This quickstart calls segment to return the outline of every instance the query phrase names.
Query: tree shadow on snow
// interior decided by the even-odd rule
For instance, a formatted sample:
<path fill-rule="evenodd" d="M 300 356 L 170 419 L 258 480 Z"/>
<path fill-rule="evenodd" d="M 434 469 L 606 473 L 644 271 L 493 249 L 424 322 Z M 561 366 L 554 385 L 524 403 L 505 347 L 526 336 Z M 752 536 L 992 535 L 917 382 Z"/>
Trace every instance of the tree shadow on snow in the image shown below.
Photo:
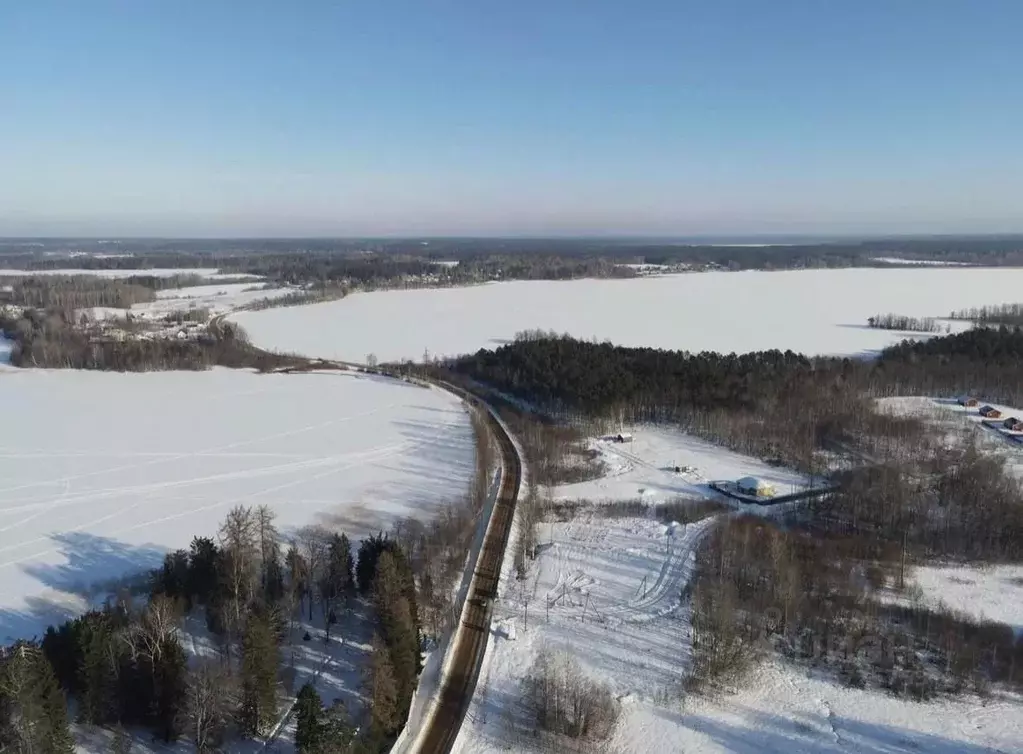
<path fill-rule="evenodd" d="M 738 754 L 790 753 L 827 754 L 854 751 L 864 754 L 913 754 L 924 751 L 933 754 L 994 754 L 999 749 L 950 740 L 937 735 L 845 718 L 838 714 L 814 716 L 808 715 L 791 718 L 748 710 L 743 713 L 748 721 L 748 725 L 732 725 L 724 721 L 695 714 L 681 714 L 665 709 L 656 709 L 655 714 L 674 723 L 706 735 L 728 751 Z M 885 698 L 879 694 L 878 704 L 884 705 Z"/>
<path fill-rule="evenodd" d="M 22 607 L 0 610 L 0 642 L 9 643 L 18 638 L 29 638 L 42 635 L 48 626 L 62 623 L 122 588 L 134 589 L 146 583 L 149 571 L 161 565 L 166 550 L 155 546 L 136 547 L 114 539 L 85 532 L 65 532 L 52 535 L 51 539 L 65 559 L 62 563 L 26 563 L 19 566 L 21 570 L 39 582 L 39 594 L 27 596 Z"/>
<path fill-rule="evenodd" d="M 153 545 L 135 546 L 104 536 L 79 531 L 53 534 L 51 538 L 67 561 L 59 564 L 31 563 L 22 565 L 22 570 L 50 588 L 86 597 L 93 597 L 123 588 L 138 585 L 140 579 L 144 580 L 149 571 L 160 566 L 168 550 Z"/>

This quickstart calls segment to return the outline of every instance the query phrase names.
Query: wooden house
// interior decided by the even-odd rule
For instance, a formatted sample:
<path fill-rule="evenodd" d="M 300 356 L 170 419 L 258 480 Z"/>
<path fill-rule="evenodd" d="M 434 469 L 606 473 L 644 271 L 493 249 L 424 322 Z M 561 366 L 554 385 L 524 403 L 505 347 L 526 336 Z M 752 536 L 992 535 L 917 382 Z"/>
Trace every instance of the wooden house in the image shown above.
<path fill-rule="evenodd" d="M 1023 421 L 1016 417 L 1009 417 L 1003 421 L 1002 426 L 1007 430 L 1015 432 L 1023 432 Z"/>
<path fill-rule="evenodd" d="M 989 405 L 985 405 L 979 409 L 979 414 L 983 417 L 989 419 L 999 419 L 1002 415 L 1001 411 Z"/>
<path fill-rule="evenodd" d="M 957 399 L 959 404 L 960 405 L 969 408 L 977 407 L 979 403 L 978 399 L 968 396 L 961 396 Z"/>

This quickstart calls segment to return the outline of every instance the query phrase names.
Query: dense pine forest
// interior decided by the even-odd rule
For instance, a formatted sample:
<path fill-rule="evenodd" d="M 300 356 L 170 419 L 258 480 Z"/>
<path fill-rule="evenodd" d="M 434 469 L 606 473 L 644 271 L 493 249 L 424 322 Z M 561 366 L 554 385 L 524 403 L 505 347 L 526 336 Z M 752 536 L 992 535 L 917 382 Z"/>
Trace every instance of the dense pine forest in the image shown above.
<path fill-rule="evenodd" d="M 1023 403 L 1023 332 L 1008 328 L 980 330 L 893 346 L 875 360 L 808 358 L 794 353 L 773 351 L 744 354 L 690 353 L 615 346 L 526 332 L 513 343 L 492 351 L 482 351 L 444 365 L 452 374 L 488 385 L 553 417 L 612 428 L 628 422 L 661 422 L 748 454 L 785 463 L 812 473 L 823 470 L 829 452 L 851 453 L 870 463 L 871 471 L 850 472 L 845 491 L 829 498 L 835 528 L 873 536 L 878 542 L 905 537 L 921 556 L 1000 560 L 1023 559 L 1023 496 L 998 461 L 967 449 L 946 450 L 920 420 L 879 413 L 873 404 L 875 396 L 920 394 L 954 396 L 979 387 L 982 399 Z M 922 485 L 908 470 L 931 481 Z M 888 461 L 895 471 L 883 473 Z"/>
<path fill-rule="evenodd" d="M 998 328 L 978 327 L 962 333 L 920 340 L 908 340 L 882 351 L 876 359 L 809 357 L 789 351 L 767 351 L 742 354 L 694 353 L 647 348 L 631 348 L 580 340 L 552 333 L 524 332 L 513 343 L 450 361 L 443 366 L 527 401 L 547 414 L 643 421 L 688 420 L 704 412 L 776 412 L 779 408 L 810 414 L 823 404 L 831 405 L 830 415 L 837 419 L 841 409 L 871 396 L 916 394 L 953 397 L 965 392 L 980 395 L 986 400 L 1023 405 L 1023 330 L 1003 326 Z"/>
<path fill-rule="evenodd" d="M 779 523 L 757 517 L 730 519 L 717 527 L 698 552 L 697 578 L 685 596 L 692 608 L 694 667 L 682 685 L 689 690 L 734 683 L 766 652 L 831 673 L 848 686 L 877 688 L 919 700 L 968 692 L 986 694 L 994 683 L 1019 688 L 1023 680 L 1023 644 L 1009 627 L 906 601 L 894 605 L 888 596 L 903 589 L 913 563 L 1023 563 L 1023 488 L 1002 457 L 982 450 L 973 429 L 935 433 L 925 419 L 878 411 L 874 398 L 892 395 L 956 396 L 969 391 L 984 399 L 1023 406 L 1023 331 L 1007 327 L 980 327 L 959 334 L 897 344 L 873 359 L 808 358 L 795 353 L 773 351 L 745 354 L 691 353 L 622 347 L 542 333 L 522 333 L 513 344 L 454 360 L 439 367 L 454 376 L 491 386 L 518 405 L 528 405 L 558 423 L 595 425 L 605 431 L 633 421 L 657 422 L 766 459 L 774 459 L 821 474 L 837 456 L 854 462 L 828 472 L 837 489 Z"/>

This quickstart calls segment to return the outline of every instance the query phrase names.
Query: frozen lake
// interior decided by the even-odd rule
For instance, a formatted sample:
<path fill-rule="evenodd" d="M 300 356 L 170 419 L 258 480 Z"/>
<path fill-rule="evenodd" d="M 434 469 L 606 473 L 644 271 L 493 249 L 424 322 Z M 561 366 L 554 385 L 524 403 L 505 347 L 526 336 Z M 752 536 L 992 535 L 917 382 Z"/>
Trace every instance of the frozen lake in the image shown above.
<path fill-rule="evenodd" d="M 343 374 L 263 375 L 231 370 L 136 374 L 8 369 L 0 373 L 0 415 L 5 429 L 0 454 L 0 642 L 29 636 L 85 608 L 91 598 L 104 596 L 110 582 L 158 565 L 168 549 L 187 548 L 193 536 L 215 536 L 221 519 L 234 504 L 272 506 L 282 535 L 313 523 L 344 530 L 356 541 L 408 515 L 429 519 L 437 506 L 464 496 L 472 471 L 473 442 L 468 418 L 458 400 L 444 392 L 375 377 Z"/>
<path fill-rule="evenodd" d="M 235 315 L 257 345 L 272 349 L 361 362 L 371 352 L 381 360 L 421 359 L 426 351 L 432 356 L 456 355 L 507 344 L 521 330 L 542 329 L 626 345 L 699 351 L 742 352 L 778 348 L 813 354 L 857 355 L 871 353 L 902 339 L 908 334 L 866 328 L 866 318 L 879 313 L 942 317 L 957 309 L 1016 301 L 1023 286 L 1023 269 L 861 269 L 683 274 L 627 280 L 538 281 L 499 283 L 464 288 L 393 291 L 356 294 L 336 302 L 242 313 Z"/>

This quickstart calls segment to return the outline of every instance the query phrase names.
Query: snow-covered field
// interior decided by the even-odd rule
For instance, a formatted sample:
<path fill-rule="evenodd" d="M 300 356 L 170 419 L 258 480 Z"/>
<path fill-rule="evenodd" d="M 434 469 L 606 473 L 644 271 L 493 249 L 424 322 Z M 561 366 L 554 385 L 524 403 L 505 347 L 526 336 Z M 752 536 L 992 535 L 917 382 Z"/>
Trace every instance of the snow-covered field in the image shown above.
<path fill-rule="evenodd" d="M 961 566 L 919 566 L 914 568 L 910 582 L 918 586 L 923 603 L 933 607 L 941 603 L 954 610 L 981 619 L 1004 623 L 1014 628 L 1018 635 L 1023 634 L 1023 565 L 998 565 L 989 567 Z M 951 443 L 957 436 L 974 437 L 985 453 L 997 453 L 1006 460 L 1007 468 L 1019 478 L 1023 480 L 1023 444 L 1014 439 L 1020 434 L 1007 432 L 994 421 L 995 426 L 986 425 L 976 408 L 966 408 L 950 400 L 921 397 L 897 397 L 881 399 L 878 404 L 884 409 L 900 415 L 917 416 L 944 430 Z M 1023 417 L 1023 411 L 999 404 L 990 404 L 1002 412 L 1003 417 Z"/>
<path fill-rule="evenodd" d="M 69 268 L 65 269 L 35 270 L 24 270 L 0 268 L 0 276 L 57 276 L 92 275 L 112 279 L 121 279 L 138 276 L 159 277 L 189 276 L 194 275 L 210 280 L 235 279 L 246 279 L 259 280 L 260 276 L 243 273 L 222 273 L 216 268 L 170 268 L 93 270 Z"/>
<path fill-rule="evenodd" d="M 852 752 L 859 754 L 1003 754 L 1023 751 L 1023 704 L 1018 700 L 994 698 L 985 702 L 973 697 L 920 703 L 890 697 L 880 692 L 849 689 L 785 666 L 770 664 L 758 669 L 734 695 L 712 698 L 688 697 L 683 710 L 632 703 L 613 739 L 611 750 L 625 754 L 833 754 Z"/>
<path fill-rule="evenodd" d="M 631 443 L 617 443 L 600 439 L 590 440 L 588 447 L 597 451 L 608 472 L 604 476 L 595 480 L 557 487 L 551 492 L 554 499 L 581 499 L 597 501 L 642 499 L 651 502 L 661 502 L 678 497 L 717 496 L 708 486 L 708 482 L 724 480 L 734 481 L 748 475 L 756 476 L 774 485 L 779 496 L 803 490 L 807 485 L 806 477 L 790 469 L 773 467 L 757 459 L 731 452 L 690 435 L 664 428 L 643 426 L 626 428 L 634 435 Z"/>
<path fill-rule="evenodd" d="M 622 717 L 607 750 L 621 754 L 675 754 L 885 752 L 939 752 L 943 754 L 1023 751 L 1023 701 L 998 698 L 985 702 L 972 697 L 921 704 L 892 698 L 880 692 L 852 690 L 787 666 L 769 664 L 757 670 L 735 694 L 670 701 L 686 670 L 690 652 L 687 614 L 679 595 L 691 575 L 695 548 L 714 523 L 713 517 L 683 526 L 662 523 L 650 517 L 606 518 L 585 511 L 571 521 L 542 524 L 537 532 L 540 552 L 525 581 L 517 581 L 506 559 L 492 633 L 476 694 L 454 750 L 460 754 L 490 754 L 531 751 L 527 742 L 516 740 L 512 719 L 523 721 L 521 682 L 540 649 L 564 650 L 573 656 L 586 674 L 608 684 L 622 703 Z M 705 480 L 754 474 L 784 485 L 802 486 L 800 476 L 674 432 L 636 426 L 633 444 L 592 441 L 608 471 L 602 479 L 554 488 L 551 496 L 564 500 L 582 498 L 600 502 L 641 499 L 657 502 L 706 493 Z M 692 466 L 689 478 L 675 474 L 674 466 Z"/>
<path fill-rule="evenodd" d="M 434 507 L 464 493 L 472 472 L 472 437 L 467 417 L 456 399 L 444 392 L 354 373 L 267 375 L 219 369 L 208 372 L 131 374 L 7 369 L 0 376 L 0 412 L 4 430 L 0 453 L 0 640 L 33 635 L 49 623 L 80 610 L 109 583 L 158 564 L 168 549 L 187 547 L 193 535 L 213 535 L 227 510 L 235 504 L 272 506 L 283 534 L 310 523 L 342 528 L 357 540 L 405 516 L 429 517 Z"/>
<path fill-rule="evenodd" d="M 913 568 L 910 583 L 919 586 L 925 603 L 932 606 L 942 603 L 951 609 L 971 616 L 976 619 L 1003 623 L 1012 627 L 1018 636 L 1023 635 L 1023 565 L 999 565 L 990 567 L 940 566 L 920 566 Z"/>
<path fill-rule="evenodd" d="M 149 319 L 159 319 L 177 312 L 187 312 L 191 310 L 205 310 L 212 314 L 224 314 L 261 300 L 279 298 L 293 292 L 293 289 L 285 288 L 263 289 L 257 281 L 250 283 L 215 284 L 163 290 L 156 293 L 157 301 L 135 304 L 129 310 L 110 307 L 94 307 L 86 310 L 91 319 L 98 321 L 111 318 L 122 318 L 129 312 L 134 316 Z"/>
<path fill-rule="evenodd" d="M 965 267 L 970 266 L 968 263 L 951 261 L 910 259 L 895 257 L 878 257 L 871 260 L 879 263 L 897 265 L 916 266 L 939 267 Z"/>
<path fill-rule="evenodd" d="M 711 272 L 646 277 L 626 280 L 539 281 L 499 283 L 463 288 L 407 290 L 355 294 L 339 301 L 236 315 L 256 344 L 272 349 L 357 361 L 372 353 L 382 360 L 457 355 L 503 345 L 525 329 L 555 330 L 583 338 L 607 339 L 616 344 L 700 351 L 741 352 L 777 348 L 816 354 L 868 354 L 914 334 L 871 329 L 865 325 L 869 316 L 890 312 L 913 316 L 945 317 L 953 310 L 1016 300 L 1013 291 L 1023 286 L 1023 269 L 877 268 L 767 272 Z M 964 322 L 951 322 L 952 331 L 968 326 Z"/>
<path fill-rule="evenodd" d="M 188 309 L 206 309 L 215 314 L 226 313 L 261 300 L 279 298 L 293 292 L 293 289 L 283 288 L 264 289 L 257 283 L 235 283 L 220 285 L 206 285 L 167 290 L 157 292 L 157 301 L 133 306 L 132 311 L 144 312 L 157 316 Z"/>
<path fill-rule="evenodd" d="M 569 522 L 543 525 L 538 533 L 542 552 L 525 581 L 510 580 L 495 611 L 495 625 L 472 710 L 455 750 L 465 754 L 506 750 L 510 720 L 519 714 L 520 685 L 536 655 L 544 648 L 571 653 L 587 674 L 608 682 L 615 694 L 648 700 L 677 686 L 685 672 L 689 650 L 687 624 L 679 617 L 681 590 L 693 567 L 695 545 L 712 522 L 708 518 L 693 524 L 669 526 L 644 518 L 603 519 L 583 514 Z"/>

